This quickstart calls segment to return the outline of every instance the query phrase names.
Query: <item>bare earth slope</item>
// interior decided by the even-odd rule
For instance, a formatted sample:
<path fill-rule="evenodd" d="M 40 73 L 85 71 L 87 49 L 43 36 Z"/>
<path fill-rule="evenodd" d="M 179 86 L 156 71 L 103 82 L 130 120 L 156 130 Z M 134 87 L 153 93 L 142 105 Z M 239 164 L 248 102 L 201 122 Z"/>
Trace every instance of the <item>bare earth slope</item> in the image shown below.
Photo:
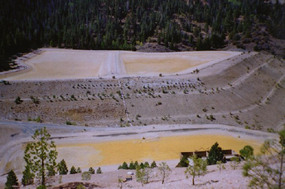
<path fill-rule="evenodd" d="M 244 53 L 226 60 L 199 69 L 199 73 L 193 72 L 186 74 L 140 77 L 124 77 L 117 79 L 111 79 L 107 77 L 99 79 L 56 80 L 34 81 L 12 81 L 0 83 L 0 119 L 17 120 L 25 121 L 40 118 L 43 122 L 62 123 L 70 122 L 80 125 L 105 125 L 118 126 L 185 123 L 189 124 L 204 123 L 215 123 L 231 125 L 255 129 L 263 129 L 272 128 L 276 130 L 281 128 L 285 120 L 285 103 L 284 99 L 285 93 L 285 65 L 284 60 L 275 58 L 271 55 L 260 53 Z M 14 103 L 18 96 L 24 101 L 19 104 Z"/>
<path fill-rule="evenodd" d="M 237 151 L 246 144 L 252 145 L 257 152 L 263 140 L 270 138 L 277 138 L 276 134 L 267 133 L 252 130 L 280 130 L 285 123 L 285 61 L 264 53 L 238 53 L 223 59 L 216 59 L 207 63 L 203 62 L 196 66 L 184 66 L 189 63 L 179 54 L 183 66 L 172 73 L 167 72 L 168 68 L 159 71 L 159 66 L 152 67 L 152 73 L 148 75 L 148 70 L 136 70 L 143 64 L 149 64 L 145 59 L 138 60 L 137 54 L 123 54 L 117 51 L 103 52 L 99 51 L 96 56 L 102 55 L 101 60 L 90 67 L 87 54 L 85 65 L 77 76 L 70 80 L 71 74 L 77 74 L 76 67 L 69 69 L 69 73 L 61 78 L 48 72 L 37 75 L 37 62 L 35 58 L 48 55 L 37 52 L 34 58 L 28 60 L 36 61 L 29 66 L 36 66 L 18 74 L 14 73 L 0 83 L 0 188 L 4 186 L 7 171 L 13 168 L 20 179 L 23 168 L 23 154 L 24 146 L 36 129 L 47 126 L 57 144 L 59 153 L 59 161 L 63 158 L 67 161 L 69 168 L 73 165 L 79 166 L 85 171 L 91 166 L 102 166 L 104 174 L 93 176 L 90 182 L 106 188 L 117 188 L 118 176 L 125 176 L 127 171 L 116 171 L 118 164 L 124 161 L 166 161 L 171 167 L 173 172 L 164 186 L 160 184 L 156 169 L 147 188 L 185 188 L 190 186 L 190 181 L 185 179 L 184 168 L 174 168 L 178 161 L 180 151 L 208 149 L 213 142 L 217 141 L 225 148 L 231 148 Z M 228 164 L 228 169 L 221 174 L 216 167 L 211 166 L 207 175 L 197 179 L 197 187 L 206 188 L 244 188 L 249 182 L 241 176 L 241 168 L 231 171 Z M 75 181 L 82 181 L 80 175 L 69 175 L 63 177 L 63 183 Z M 124 184 L 125 187 L 141 188 L 140 184 L 133 180 Z M 155 58 L 152 66 L 165 61 L 161 56 L 152 54 Z M 57 67 L 57 63 L 49 56 L 43 59 L 49 59 L 48 68 Z M 76 55 L 71 55 L 75 51 L 70 51 L 71 61 L 76 64 Z M 69 65 L 67 60 L 57 74 L 62 76 L 61 71 Z M 59 176 L 50 181 L 54 185 L 58 184 Z M 81 126 L 71 126 L 65 124 L 76 124 Z M 134 67 L 130 62 L 136 63 Z M 106 62 L 111 63 L 102 66 Z M 180 142 L 185 142 L 185 146 Z"/>

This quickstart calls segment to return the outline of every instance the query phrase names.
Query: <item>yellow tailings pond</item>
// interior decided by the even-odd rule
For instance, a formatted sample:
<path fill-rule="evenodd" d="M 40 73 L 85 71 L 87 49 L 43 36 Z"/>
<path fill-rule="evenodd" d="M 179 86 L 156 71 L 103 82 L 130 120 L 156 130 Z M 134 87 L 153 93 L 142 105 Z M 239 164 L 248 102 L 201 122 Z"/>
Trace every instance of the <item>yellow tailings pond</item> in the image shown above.
<path fill-rule="evenodd" d="M 209 150 L 212 145 L 216 142 L 224 149 L 231 149 L 237 152 L 246 145 L 251 145 L 257 153 L 261 146 L 261 142 L 253 140 L 247 140 L 236 137 L 220 135 L 191 135 L 189 136 L 175 136 L 152 138 L 138 139 L 120 140 L 88 143 L 66 144 L 58 144 L 57 148 L 59 152 L 59 159 L 64 158 L 69 166 L 79 166 L 82 168 L 87 168 L 91 166 L 97 166 L 121 164 L 125 161 L 127 162 L 136 161 L 153 161 L 151 160 L 159 161 L 179 159 L 180 155 L 180 152 L 191 151 Z"/>

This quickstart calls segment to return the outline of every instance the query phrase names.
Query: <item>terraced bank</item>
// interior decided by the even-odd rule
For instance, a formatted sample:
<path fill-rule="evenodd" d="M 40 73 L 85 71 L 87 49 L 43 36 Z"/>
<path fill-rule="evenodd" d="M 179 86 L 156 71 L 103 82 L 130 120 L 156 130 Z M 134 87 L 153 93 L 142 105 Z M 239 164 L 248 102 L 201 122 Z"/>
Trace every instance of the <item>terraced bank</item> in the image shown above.
<path fill-rule="evenodd" d="M 244 53 L 242 54 L 191 73 L 168 76 L 134 77 L 91 79 L 85 79 L 49 81 L 19 81 L 1 82 L 0 87 L 0 118 L 11 120 L 39 120 L 46 122 L 95 126 L 105 125 L 118 126 L 162 124 L 195 124 L 214 123 L 239 126 L 247 128 L 267 130 L 269 128 L 276 130 L 282 127 L 285 119 L 285 61 L 268 54 L 258 53 Z M 15 99 L 19 96 L 23 102 L 16 104 Z"/>

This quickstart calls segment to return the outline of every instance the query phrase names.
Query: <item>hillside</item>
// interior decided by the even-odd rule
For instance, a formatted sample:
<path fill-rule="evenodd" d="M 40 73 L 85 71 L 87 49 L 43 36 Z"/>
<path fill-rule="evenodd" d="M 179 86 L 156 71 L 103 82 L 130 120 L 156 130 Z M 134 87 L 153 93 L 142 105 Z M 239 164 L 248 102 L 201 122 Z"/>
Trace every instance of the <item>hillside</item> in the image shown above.
<path fill-rule="evenodd" d="M 42 47 L 53 47 L 83 49 L 114 49 L 148 51 L 170 51 L 203 50 L 226 48 L 227 49 L 240 48 L 250 50 L 265 50 L 274 54 L 284 56 L 284 40 L 278 39 L 285 39 L 285 5 L 261 0 L 248 1 L 223 0 L 219 1 L 211 0 L 206 1 L 198 0 L 178 0 L 174 1 L 164 0 L 146 0 L 142 1 L 132 0 L 118 0 L 114 1 L 102 0 L 70 0 L 66 1 L 56 0 L 34 1 L 26 0 L 18 0 L 14 1 L 0 1 L 0 71 L 18 67 L 13 64 L 13 59 L 20 53 Z"/>
<path fill-rule="evenodd" d="M 63 124 L 73 124 L 94 126 L 99 125 L 122 126 L 160 124 L 201 124 L 214 123 L 239 126 L 239 127 L 263 130 L 280 130 L 284 122 L 284 75 L 285 71 L 284 61 L 271 55 L 262 53 L 243 53 L 213 65 L 211 65 L 189 74 L 165 75 L 146 77 L 131 77 L 115 78 L 111 77 L 69 80 L 25 81 L 5 81 L 1 82 L 0 113 L 1 119 L 29 121 L 33 120 Z"/>

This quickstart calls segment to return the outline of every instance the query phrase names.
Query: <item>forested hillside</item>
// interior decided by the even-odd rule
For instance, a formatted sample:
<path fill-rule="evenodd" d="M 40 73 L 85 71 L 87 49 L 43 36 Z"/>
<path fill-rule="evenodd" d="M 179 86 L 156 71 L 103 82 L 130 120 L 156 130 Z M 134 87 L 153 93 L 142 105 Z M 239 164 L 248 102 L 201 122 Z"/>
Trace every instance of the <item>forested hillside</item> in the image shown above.
<path fill-rule="evenodd" d="M 135 50 L 137 46 L 149 42 L 166 47 L 173 50 L 203 50 L 220 48 L 232 43 L 240 48 L 245 48 L 244 43 L 256 43 L 255 50 L 271 50 L 266 44 L 269 34 L 277 38 L 285 38 L 285 5 L 273 4 L 263 0 L 139 0 L 36 0 L 18 0 L 8 1 L 0 0 L 0 72 L 9 68 L 9 64 L 12 55 L 45 46 L 81 49 L 114 49 Z M 263 36 L 262 40 L 253 38 L 258 34 Z"/>

